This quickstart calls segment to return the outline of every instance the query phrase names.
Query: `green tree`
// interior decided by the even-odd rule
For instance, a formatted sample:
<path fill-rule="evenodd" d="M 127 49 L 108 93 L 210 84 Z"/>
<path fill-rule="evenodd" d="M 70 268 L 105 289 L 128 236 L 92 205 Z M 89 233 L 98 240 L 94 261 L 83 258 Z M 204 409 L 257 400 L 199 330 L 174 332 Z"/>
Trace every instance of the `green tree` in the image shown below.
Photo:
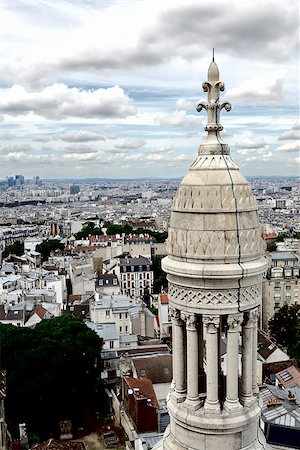
<path fill-rule="evenodd" d="M 36 246 L 36 250 L 41 253 L 43 261 L 47 261 L 51 253 L 55 251 L 55 250 L 59 250 L 63 251 L 64 249 L 64 244 L 62 244 L 59 240 L 53 239 L 49 239 L 51 240 L 46 240 L 44 241 L 40 244 Z"/>
<path fill-rule="evenodd" d="M 274 242 L 268 242 L 267 245 L 267 250 L 271 252 L 276 251 L 276 243 Z"/>
<path fill-rule="evenodd" d="M 63 316 L 42 321 L 34 329 L 22 328 L 0 324 L 1 368 L 7 370 L 7 384 L 6 417 L 13 434 L 17 432 L 17 423 L 26 422 L 29 432 L 38 434 L 42 439 L 57 434 L 58 421 L 69 417 L 75 426 L 85 425 L 85 421 L 89 412 L 96 407 L 95 401 L 99 401 L 99 359 L 103 341 L 79 319 L 67 314 Z"/>
<path fill-rule="evenodd" d="M 14 244 L 6 246 L 3 252 L 3 258 L 5 258 L 12 254 L 19 256 L 23 255 L 24 253 L 24 243 L 19 242 L 21 241 L 16 241 Z"/>
<path fill-rule="evenodd" d="M 295 345 L 296 341 L 296 336 L 299 329 L 300 311 L 300 305 L 284 305 L 275 313 L 273 318 L 269 320 L 269 330 L 271 335 L 275 340 L 279 344 L 288 348 L 288 351 L 293 353 L 293 349 Z"/>
<path fill-rule="evenodd" d="M 156 256 L 155 256 L 152 261 L 153 267 L 153 280 L 154 278 L 153 287 L 153 293 L 158 294 L 160 293 L 162 288 L 165 289 L 167 288 L 167 281 L 165 272 L 162 269 L 161 265 L 161 261 L 162 257 Z"/>
<path fill-rule="evenodd" d="M 123 233 L 127 235 L 133 233 L 133 228 L 129 225 L 127 224 L 123 225 L 113 224 L 109 224 L 107 228 L 107 235 L 123 234 L 121 233 Z"/>
<path fill-rule="evenodd" d="M 95 224 L 92 222 L 88 222 L 79 232 L 74 235 L 77 240 L 84 239 L 88 237 L 90 235 L 103 235 L 103 232 L 101 228 L 95 227 Z"/>

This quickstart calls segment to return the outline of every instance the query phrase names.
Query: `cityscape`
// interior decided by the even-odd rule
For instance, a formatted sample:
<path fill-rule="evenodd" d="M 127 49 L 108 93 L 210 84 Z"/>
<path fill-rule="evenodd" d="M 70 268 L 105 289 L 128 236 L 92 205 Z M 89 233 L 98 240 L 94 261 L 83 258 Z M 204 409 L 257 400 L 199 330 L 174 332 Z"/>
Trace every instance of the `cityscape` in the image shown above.
<path fill-rule="evenodd" d="M 259 0 L 255 2 L 177 0 L 158 2 L 150 0 L 62 1 L 0 1 L 2 50 L 0 54 L 0 380 L 0 450 L 291 450 L 300 448 L 300 242 L 299 3 L 293 0 Z"/>

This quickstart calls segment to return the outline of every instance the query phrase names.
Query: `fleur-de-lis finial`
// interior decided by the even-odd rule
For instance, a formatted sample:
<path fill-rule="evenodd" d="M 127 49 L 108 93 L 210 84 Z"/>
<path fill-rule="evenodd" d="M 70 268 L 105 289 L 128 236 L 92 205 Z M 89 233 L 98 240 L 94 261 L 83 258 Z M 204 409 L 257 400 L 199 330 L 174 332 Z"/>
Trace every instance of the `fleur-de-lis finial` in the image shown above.
<path fill-rule="evenodd" d="M 207 110 L 208 122 L 204 128 L 208 133 L 207 138 L 204 144 L 200 145 L 200 153 L 220 154 L 225 154 L 229 153 L 229 149 L 227 145 L 223 143 L 219 133 L 223 128 L 219 121 L 220 112 L 224 107 L 227 111 L 231 111 L 231 104 L 227 102 L 219 103 L 220 91 L 224 91 L 225 87 L 224 83 L 219 80 L 219 70 L 217 65 L 214 60 L 214 48 L 213 51 L 212 61 L 208 70 L 208 80 L 202 84 L 203 91 L 208 93 L 208 101 L 198 103 L 196 109 L 199 113 L 203 109 Z"/>

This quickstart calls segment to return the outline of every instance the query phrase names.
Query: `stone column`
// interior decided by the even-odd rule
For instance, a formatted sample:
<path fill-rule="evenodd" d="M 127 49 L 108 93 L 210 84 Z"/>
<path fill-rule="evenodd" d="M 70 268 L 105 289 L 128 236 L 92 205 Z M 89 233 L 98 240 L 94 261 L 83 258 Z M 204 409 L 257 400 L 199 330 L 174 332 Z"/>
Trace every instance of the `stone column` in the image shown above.
<path fill-rule="evenodd" d="M 253 355 L 252 336 L 252 332 L 253 324 L 248 311 L 244 315 L 244 321 L 242 325 L 242 369 L 241 392 L 240 398 L 242 405 L 247 407 L 251 406 L 255 400 L 252 393 L 252 369 L 253 365 L 252 363 Z"/>
<path fill-rule="evenodd" d="M 186 378 L 185 367 L 184 330 L 184 324 L 180 316 L 180 311 L 174 308 L 170 308 L 170 313 L 172 318 L 173 340 L 172 348 L 173 354 L 173 376 L 175 391 L 174 390 L 175 397 L 177 402 L 184 402 L 186 395 Z"/>
<path fill-rule="evenodd" d="M 238 350 L 239 342 L 239 331 L 243 318 L 242 314 L 235 314 L 233 315 L 229 315 L 227 321 L 228 326 L 227 335 L 227 366 L 226 389 L 226 399 L 224 403 L 224 409 L 229 412 L 234 412 L 243 409 L 239 401 L 238 390 L 238 374 L 239 354 Z"/>
<path fill-rule="evenodd" d="M 200 406 L 198 386 L 198 363 L 199 359 L 198 350 L 198 334 L 196 322 L 196 315 L 194 314 L 181 313 L 181 317 L 186 321 L 186 337 L 187 359 L 187 397 L 185 402 L 186 406 L 194 410 L 198 409 Z"/>
<path fill-rule="evenodd" d="M 252 347 L 253 351 L 252 364 L 253 365 L 252 370 L 252 390 L 255 395 L 259 393 L 259 391 L 257 381 L 257 346 L 258 348 L 257 342 L 258 322 L 259 314 L 259 310 L 260 309 L 256 308 L 250 312 L 251 319 L 253 324 L 252 335 Z"/>
<path fill-rule="evenodd" d="M 206 398 L 204 406 L 206 412 L 211 413 L 217 413 L 220 411 L 220 407 L 218 391 L 218 341 L 219 337 L 218 332 L 220 320 L 219 316 L 209 316 L 203 315 L 203 323 L 206 328 L 206 394 Z"/>

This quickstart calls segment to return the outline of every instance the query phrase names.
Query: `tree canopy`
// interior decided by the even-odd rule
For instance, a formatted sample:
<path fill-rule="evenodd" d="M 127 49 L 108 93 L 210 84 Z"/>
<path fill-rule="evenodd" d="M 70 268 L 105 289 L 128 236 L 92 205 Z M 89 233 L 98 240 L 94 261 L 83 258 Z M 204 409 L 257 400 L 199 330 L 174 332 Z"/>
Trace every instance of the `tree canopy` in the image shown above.
<path fill-rule="evenodd" d="M 40 244 L 36 246 L 36 250 L 41 253 L 42 259 L 43 261 L 47 261 L 51 253 L 55 251 L 55 250 L 59 250 L 63 251 L 64 249 L 64 244 L 63 244 L 57 239 L 48 239 L 50 240 L 45 240 Z"/>
<path fill-rule="evenodd" d="M 17 256 L 20 256 L 24 254 L 24 243 L 20 243 L 20 241 L 16 241 L 14 244 L 6 246 L 3 252 L 3 258 L 5 258 L 10 255 L 13 254 Z"/>
<path fill-rule="evenodd" d="M 46 438 L 52 435 L 56 437 L 59 420 L 70 418 L 75 426 L 83 425 L 87 411 L 91 411 L 97 397 L 96 393 L 99 386 L 99 361 L 102 341 L 95 332 L 89 329 L 82 320 L 69 315 L 59 317 L 48 319 L 41 322 L 33 329 L 0 324 L 1 370 L 6 370 L 7 381 L 6 416 L 11 433 L 16 435 L 18 424 L 24 422 L 32 433 L 38 433 L 41 438 Z"/>
<path fill-rule="evenodd" d="M 79 232 L 74 235 L 77 240 L 84 239 L 88 237 L 90 235 L 103 235 L 103 232 L 101 228 L 95 227 L 95 224 L 92 222 L 87 222 Z"/>
<path fill-rule="evenodd" d="M 300 305 L 284 305 L 275 313 L 273 318 L 269 322 L 269 330 L 271 335 L 275 340 L 279 344 L 283 346 L 288 348 L 289 356 L 294 357 L 300 362 Z"/>

